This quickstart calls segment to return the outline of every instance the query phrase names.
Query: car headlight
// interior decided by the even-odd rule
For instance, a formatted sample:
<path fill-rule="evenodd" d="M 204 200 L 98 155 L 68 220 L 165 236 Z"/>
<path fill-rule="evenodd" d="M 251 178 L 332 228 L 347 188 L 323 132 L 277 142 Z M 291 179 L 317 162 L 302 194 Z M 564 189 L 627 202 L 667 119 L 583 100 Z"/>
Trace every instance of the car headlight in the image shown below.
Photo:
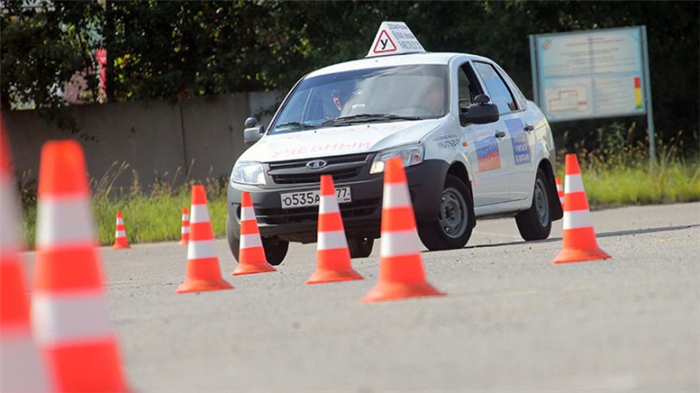
<path fill-rule="evenodd" d="M 231 176 L 231 183 L 237 183 L 255 185 L 265 185 L 266 183 L 262 164 L 258 162 L 237 162 L 234 166 Z"/>
<path fill-rule="evenodd" d="M 394 157 L 402 157 L 404 167 L 407 167 L 421 163 L 423 161 L 424 153 L 424 149 L 423 145 L 417 145 L 415 146 L 408 146 L 400 148 L 383 151 L 377 154 L 373 162 L 370 170 L 370 174 L 381 173 L 384 171 L 385 165 L 385 161 Z"/>

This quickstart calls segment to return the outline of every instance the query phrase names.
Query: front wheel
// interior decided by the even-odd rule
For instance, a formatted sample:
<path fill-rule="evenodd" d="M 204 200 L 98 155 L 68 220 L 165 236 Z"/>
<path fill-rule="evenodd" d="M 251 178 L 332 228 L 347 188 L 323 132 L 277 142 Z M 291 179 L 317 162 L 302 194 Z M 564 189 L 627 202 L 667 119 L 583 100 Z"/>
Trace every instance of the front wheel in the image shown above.
<path fill-rule="evenodd" d="M 281 264 L 287 253 L 289 245 L 288 241 L 277 239 L 261 238 L 266 258 L 268 263 L 275 266 Z M 229 218 L 226 224 L 226 231 L 228 244 L 234 258 L 238 263 L 239 259 L 240 240 L 236 237 Z"/>
<path fill-rule="evenodd" d="M 542 240 L 547 238 L 551 231 L 551 217 L 549 195 L 550 195 L 546 174 L 540 169 L 537 174 L 534 187 L 532 203 L 531 207 L 527 210 L 521 212 L 516 215 L 516 223 L 522 238 L 527 241 L 536 240 Z"/>
<path fill-rule="evenodd" d="M 366 258 L 371 254 L 374 242 L 374 238 L 352 238 L 348 240 L 348 245 L 351 258 Z"/>
<path fill-rule="evenodd" d="M 436 250 L 455 249 L 463 248 L 469 240 L 473 229 L 472 206 L 472 198 L 470 190 L 462 180 L 452 175 L 447 175 L 442 193 L 437 217 L 432 221 L 419 223 L 418 228 L 420 239 L 427 248 L 432 251 Z"/>

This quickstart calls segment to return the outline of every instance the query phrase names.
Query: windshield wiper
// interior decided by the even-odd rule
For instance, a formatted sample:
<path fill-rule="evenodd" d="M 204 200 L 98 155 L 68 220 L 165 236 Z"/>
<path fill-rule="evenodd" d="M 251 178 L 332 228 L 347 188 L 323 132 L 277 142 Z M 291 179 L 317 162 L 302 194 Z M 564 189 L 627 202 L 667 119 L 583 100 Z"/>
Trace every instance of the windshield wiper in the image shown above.
<path fill-rule="evenodd" d="M 359 123 L 392 120 L 422 120 L 422 117 L 414 116 L 403 116 L 387 114 L 355 114 L 357 115 L 343 116 L 328 120 L 322 123 L 322 125 L 337 124 L 346 124 Z"/>
<path fill-rule="evenodd" d="M 314 129 L 318 127 L 307 123 L 306 123 L 295 121 L 289 121 L 291 122 L 287 122 L 277 125 L 274 130 L 279 130 L 280 128 L 289 127 L 308 129 Z"/>

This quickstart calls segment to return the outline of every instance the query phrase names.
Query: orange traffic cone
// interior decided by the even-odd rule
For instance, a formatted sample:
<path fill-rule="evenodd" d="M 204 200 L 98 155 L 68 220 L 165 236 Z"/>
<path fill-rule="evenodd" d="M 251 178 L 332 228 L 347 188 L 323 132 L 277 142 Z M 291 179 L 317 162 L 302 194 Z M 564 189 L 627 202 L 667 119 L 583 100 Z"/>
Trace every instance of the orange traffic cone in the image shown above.
<path fill-rule="evenodd" d="M 276 271 L 274 267 L 267 262 L 258 227 L 251 197 L 249 192 L 242 192 L 240 242 L 238 264 L 231 275 L 239 275 L 260 273 Z"/>
<path fill-rule="evenodd" d="M 384 184 L 381 229 L 380 269 L 378 283 L 361 301 L 368 302 L 382 301 L 424 296 L 440 296 L 445 294 L 439 292 L 426 281 L 420 251 L 420 242 L 416 228 L 415 218 L 408 189 L 405 171 L 400 156 L 387 160 L 384 178 Z"/>
<path fill-rule="evenodd" d="M 191 230 L 188 245 L 188 262 L 185 280 L 177 288 L 176 293 L 181 293 L 233 289 L 231 285 L 222 278 L 217 254 L 215 249 L 213 232 L 210 220 L 205 190 L 203 185 L 194 185 L 192 189 L 191 202 L 191 209 L 192 213 L 190 226 Z"/>
<path fill-rule="evenodd" d="M 318 223 L 317 268 L 305 284 L 311 284 L 364 279 L 352 268 L 350 254 L 333 182 L 332 175 L 321 175 L 320 201 Z"/>
<path fill-rule="evenodd" d="M 11 162 L 3 120 L 0 115 L 0 210 L 5 215 L 0 222 L 0 382 L 0 391 L 5 392 L 29 391 L 34 392 L 41 392 L 50 390 L 44 363 L 32 338 L 30 323 L 29 304 L 26 296 L 24 272 L 18 252 L 20 248 L 16 230 L 19 220 L 16 213 L 20 211 L 14 190 Z"/>
<path fill-rule="evenodd" d="M 559 177 L 555 178 L 556 187 L 558 195 L 562 209 L 564 208 L 565 204 L 565 196 L 561 181 Z"/>
<path fill-rule="evenodd" d="M 122 213 L 121 211 L 118 211 L 116 217 L 116 222 L 115 241 L 112 249 L 118 249 L 131 248 L 128 242 L 124 223 Z"/>
<path fill-rule="evenodd" d="M 52 368 L 58 390 L 64 392 L 95 392 L 99 391 L 122 392 L 128 390 L 122 372 L 119 352 L 108 314 L 107 303 L 90 206 L 89 190 L 83 151 L 76 141 L 49 141 L 42 148 L 39 178 L 37 219 L 36 260 L 33 301 L 31 312 L 34 334 Z"/>
<path fill-rule="evenodd" d="M 183 207 L 182 214 L 181 238 L 178 245 L 187 245 L 189 240 L 190 226 L 189 215 L 189 211 L 187 207 Z"/>
<path fill-rule="evenodd" d="M 589 207 L 581 176 L 580 169 L 576 154 L 566 154 L 565 197 L 563 227 L 563 250 L 553 259 L 554 264 L 611 258 L 612 257 L 598 247 L 596 237 L 591 220 Z"/>

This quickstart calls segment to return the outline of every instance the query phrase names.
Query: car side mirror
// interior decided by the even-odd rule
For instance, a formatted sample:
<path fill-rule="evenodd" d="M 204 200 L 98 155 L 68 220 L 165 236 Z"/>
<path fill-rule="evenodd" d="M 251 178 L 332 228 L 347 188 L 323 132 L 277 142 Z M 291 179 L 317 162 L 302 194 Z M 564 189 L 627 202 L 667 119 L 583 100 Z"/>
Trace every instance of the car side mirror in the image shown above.
<path fill-rule="evenodd" d="M 465 112 L 460 113 L 460 120 L 463 125 L 470 124 L 486 124 L 498 121 L 499 115 L 498 107 L 494 103 L 489 103 L 490 98 L 484 94 L 480 94 L 474 98 L 474 104 L 469 105 Z"/>
<path fill-rule="evenodd" d="M 260 140 L 264 132 L 264 127 L 258 124 L 257 120 L 253 117 L 250 117 L 245 120 L 244 125 L 244 142 L 247 144 L 252 144 Z"/>

